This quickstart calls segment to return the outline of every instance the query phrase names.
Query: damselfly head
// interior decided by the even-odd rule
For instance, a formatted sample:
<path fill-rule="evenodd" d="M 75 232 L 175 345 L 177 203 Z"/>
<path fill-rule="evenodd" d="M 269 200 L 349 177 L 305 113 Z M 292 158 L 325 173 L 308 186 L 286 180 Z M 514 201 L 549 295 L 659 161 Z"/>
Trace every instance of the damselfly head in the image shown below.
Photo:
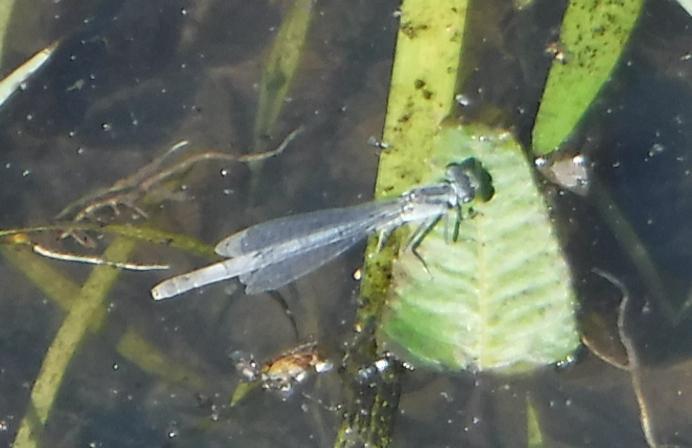
<path fill-rule="evenodd" d="M 460 204 L 468 203 L 476 199 L 486 202 L 494 196 L 494 190 L 491 176 L 478 159 L 471 157 L 460 163 L 452 163 L 446 166 L 446 178 L 455 191 L 458 200 Z"/>

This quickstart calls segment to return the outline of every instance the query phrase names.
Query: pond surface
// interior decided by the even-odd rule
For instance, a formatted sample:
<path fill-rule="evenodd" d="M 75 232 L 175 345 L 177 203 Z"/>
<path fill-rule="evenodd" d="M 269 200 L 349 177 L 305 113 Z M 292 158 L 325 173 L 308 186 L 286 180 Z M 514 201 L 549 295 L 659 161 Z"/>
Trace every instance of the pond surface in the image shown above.
<path fill-rule="evenodd" d="M 0 108 L 0 230 L 50 224 L 64 207 L 83 196 L 133 174 L 184 139 L 190 151 L 223 151 L 237 155 L 271 149 L 301 125 L 305 129 L 280 155 L 252 165 L 218 160 L 197 163 L 146 192 L 145 217 L 133 207 L 99 208 L 89 222 L 128 222 L 195 237 L 209 245 L 248 225 L 292 213 L 360 203 L 372 198 L 383 126 L 398 21 L 396 1 L 317 2 L 312 6 L 308 31 L 296 71 L 276 119 L 264 130 L 256 130 L 263 74 L 275 38 L 291 10 L 291 2 L 252 1 L 31 1 L 16 4 L 3 43 L 3 74 L 55 40 L 61 39 L 49 62 Z M 574 137 L 574 144 L 594 162 L 594 174 L 639 238 L 659 277 L 658 290 L 641 272 L 600 210 L 596 193 L 582 197 L 546 186 L 581 298 L 586 344 L 572 364 L 519 377 L 467 372 L 451 374 L 418 370 L 404 374 L 392 446 L 527 446 L 527 402 L 535 414 L 546 446 L 647 446 L 641 420 L 661 445 L 692 446 L 690 386 L 692 339 L 690 267 L 692 263 L 692 163 L 689 152 L 692 139 L 692 19 L 674 2 L 649 2 L 618 69 Z M 170 264 L 169 272 L 121 272 L 106 298 L 98 321 L 77 346 L 36 446 L 67 447 L 214 446 L 331 446 L 341 421 L 342 380 L 338 366 L 351 337 L 359 287 L 353 273 L 362 265 L 362 246 L 276 293 L 247 296 L 231 282 L 212 285 L 174 300 L 155 303 L 148 290 L 161 279 L 206 264 L 210 259 L 161 244 L 138 243 L 130 258 L 140 264 Z M 31 409 L 32 388 L 67 314 L 55 295 L 79 291 L 94 267 L 34 256 L 11 247 L 0 262 L 0 444 L 10 445 Z M 550 58 L 544 48 L 556 40 L 565 3 L 543 0 L 522 11 L 497 0 L 476 17 L 476 65 L 461 92 L 470 103 L 468 115 L 494 124 L 486 112 L 500 110 L 522 143 L 527 145 Z M 311 339 L 338 367 L 300 384 L 290 396 L 255 389 L 232 408 L 229 399 L 243 378 L 234 365 L 240 355 L 263 361 Z M 619 369 L 593 352 L 621 351 L 616 325 L 622 283 L 630 298 L 626 333 L 637 352 L 636 372 Z M 115 237 L 92 232 L 96 250 L 54 233 L 32 235 L 35 243 L 61 253 L 99 254 Z M 31 276 L 42 265 L 52 269 Z"/>

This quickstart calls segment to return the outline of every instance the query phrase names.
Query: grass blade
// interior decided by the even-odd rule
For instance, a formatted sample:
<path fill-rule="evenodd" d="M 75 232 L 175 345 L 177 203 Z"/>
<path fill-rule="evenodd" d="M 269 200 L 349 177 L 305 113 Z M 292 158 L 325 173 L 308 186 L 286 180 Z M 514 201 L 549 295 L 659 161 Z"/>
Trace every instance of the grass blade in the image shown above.
<path fill-rule="evenodd" d="M 545 155 L 557 149 L 571 134 L 609 78 L 627 43 L 641 11 L 643 0 L 571 0 L 564 17 L 561 29 L 559 47 L 565 58 L 563 63 L 557 57 L 551 67 L 532 134 L 534 155 Z"/>

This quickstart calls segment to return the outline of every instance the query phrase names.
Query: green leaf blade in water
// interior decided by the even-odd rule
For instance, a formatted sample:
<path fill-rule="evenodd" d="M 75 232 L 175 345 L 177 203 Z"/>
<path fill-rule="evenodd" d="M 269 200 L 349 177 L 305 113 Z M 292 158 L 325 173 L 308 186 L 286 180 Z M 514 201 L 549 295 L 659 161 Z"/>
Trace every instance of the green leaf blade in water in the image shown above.
<path fill-rule="evenodd" d="M 456 242 L 446 242 L 444 223 L 437 225 L 424 239 L 418 249 L 429 270 L 409 251 L 403 251 L 393 265 L 393 275 L 389 298 L 378 335 L 385 348 L 416 365 L 434 366 L 442 369 L 505 370 L 520 371 L 566 359 L 579 343 L 575 317 L 576 300 L 569 269 L 550 221 L 547 206 L 533 179 L 531 168 L 520 147 L 509 134 L 480 127 L 452 127 L 441 130 L 432 156 L 430 174 L 432 180 L 440 175 L 448 163 L 462 161 L 469 157 L 477 157 L 492 177 L 496 195 L 487 203 L 473 203 L 473 216 L 466 209 Z"/>
<path fill-rule="evenodd" d="M 546 155 L 557 149 L 571 134 L 610 77 L 624 50 L 642 9 L 643 0 L 571 0 L 564 16 L 560 34 L 560 44 L 565 55 L 565 61 L 554 60 L 550 70 L 532 134 L 533 144 L 532 152 L 536 155 Z"/>

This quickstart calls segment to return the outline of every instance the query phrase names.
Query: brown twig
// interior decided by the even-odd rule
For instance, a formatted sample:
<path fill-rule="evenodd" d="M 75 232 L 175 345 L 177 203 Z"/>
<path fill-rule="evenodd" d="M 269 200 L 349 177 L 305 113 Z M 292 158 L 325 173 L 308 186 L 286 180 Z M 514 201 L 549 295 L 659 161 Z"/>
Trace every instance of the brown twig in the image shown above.
<path fill-rule="evenodd" d="M 55 250 L 33 241 L 25 233 L 19 233 L 9 237 L 9 242 L 13 245 L 29 246 L 33 252 L 44 257 L 58 260 L 88 264 L 97 265 L 104 265 L 126 270 L 139 271 L 162 270 L 170 269 L 168 265 L 152 264 L 144 264 L 129 262 L 121 262 L 109 260 L 98 256 L 76 254 L 69 252 Z"/>
<path fill-rule="evenodd" d="M 631 337 L 628 325 L 627 315 L 629 311 L 630 295 L 625 285 L 618 279 L 611 274 L 595 267 L 592 271 L 610 282 L 618 288 L 622 292 L 622 297 L 619 308 L 617 323 L 619 337 L 625 349 L 628 361 L 627 370 L 629 371 L 632 385 L 639 409 L 641 427 L 647 443 L 649 447 L 658 447 L 659 445 L 656 439 L 654 426 L 649 409 L 649 405 L 644 392 L 641 374 L 641 367 L 637 350 Z"/>
<path fill-rule="evenodd" d="M 148 218 L 148 214 L 136 204 L 139 200 L 157 186 L 169 179 L 185 171 L 197 163 L 210 160 L 246 163 L 262 160 L 281 154 L 292 140 L 304 130 L 302 126 L 291 132 L 274 150 L 250 154 L 238 155 L 212 150 L 199 152 L 177 161 L 168 166 L 164 166 L 165 162 L 181 149 L 188 145 L 188 141 L 182 141 L 174 145 L 163 154 L 131 175 L 117 181 L 110 187 L 102 188 L 71 203 L 56 215 L 56 219 L 65 219 L 72 215 L 71 220 L 77 222 L 92 218 L 101 210 L 105 208 L 111 208 L 116 216 L 120 214 L 119 206 L 130 209 L 143 218 Z M 79 237 L 72 232 L 65 232 L 62 237 L 72 236 L 81 244 L 89 245 L 89 239 Z"/>

